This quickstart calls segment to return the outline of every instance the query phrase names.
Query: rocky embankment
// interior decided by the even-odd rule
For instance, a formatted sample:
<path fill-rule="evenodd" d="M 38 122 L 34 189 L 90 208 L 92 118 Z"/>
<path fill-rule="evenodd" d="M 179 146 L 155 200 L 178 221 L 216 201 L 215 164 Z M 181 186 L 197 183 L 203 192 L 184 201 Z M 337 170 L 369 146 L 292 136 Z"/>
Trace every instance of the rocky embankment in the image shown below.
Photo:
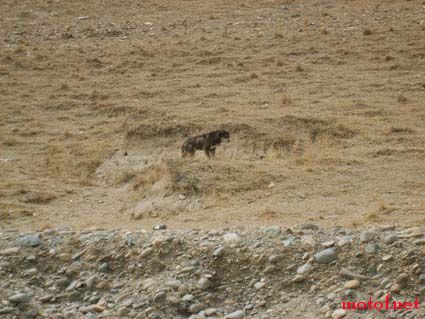
<path fill-rule="evenodd" d="M 375 300 L 384 300 L 387 294 L 391 294 L 391 300 L 412 301 L 425 292 L 425 266 L 424 261 L 425 228 L 398 229 L 393 226 L 359 232 L 341 228 L 329 230 L 320 229 L 315 225 L 309 224 L 287 230 L 274 226 L 256 231 L 245 232 L 225 230 L 199 231 L 170 231 L 166 230 L 131 232 L 116 230 L 92 230 L 88 231 L 46 230 L 38 233 L 22 234 L 11 231 L 0 232 L 0 318 L 230 318 L 387 318 L 422 317 L 422 299 L 419 310 L 389 310 L 382 312 L 375 310 L 341 310 L 341 301 L 368 301 L 370 296 Z"/>

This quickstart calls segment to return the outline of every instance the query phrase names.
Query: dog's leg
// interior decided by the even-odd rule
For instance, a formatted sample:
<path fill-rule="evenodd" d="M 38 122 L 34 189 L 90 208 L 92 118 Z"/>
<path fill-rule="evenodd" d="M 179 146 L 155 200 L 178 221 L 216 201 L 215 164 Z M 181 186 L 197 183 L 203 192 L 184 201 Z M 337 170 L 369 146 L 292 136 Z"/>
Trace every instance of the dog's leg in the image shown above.
<path fill-rule="evenodd" d="M 215 158 L 215 153 L 216 149 L 214 148 L 213 148 L 210 150 L 210 154 L 213 159 Z"/>
<path fill-rule="evenodd" d="M 209 160 L 211 158 L 210 153 L 210 147 L 209 149 L 208 147 L 204 149 L 204 151 L 206 155 L 208 158 Z"/>

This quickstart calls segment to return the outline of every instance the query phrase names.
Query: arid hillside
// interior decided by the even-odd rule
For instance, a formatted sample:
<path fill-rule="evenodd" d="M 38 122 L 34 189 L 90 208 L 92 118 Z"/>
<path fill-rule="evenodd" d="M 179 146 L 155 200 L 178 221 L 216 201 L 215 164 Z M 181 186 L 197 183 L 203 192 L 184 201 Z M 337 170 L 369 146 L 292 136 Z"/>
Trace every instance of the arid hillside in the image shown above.
<path fill-rule="evenodd" d="M 0 9 L 0 229 L 32 230 L 68 226 L 78 229 L 94 227 L 139 229 L 162 223 L 173 229 L 232 227 L 247 229 L 273 224 L 288 226 L 312 222 L 323 227 L 333 226 L 356 227 L 371 224 L 417 225 L 424 221 L 425 197 L 425 7 L 424 1 L 330 1 L 326 0 L 276 1 L 164 1 L 111 1 L 2 0 Z M 181 158 L 180 147 L 186 137 L 220 128 L 231 132 L 231 142 L 218 148 L 216 160 L 207 160 L 200 151 L 192 162 Z"/>

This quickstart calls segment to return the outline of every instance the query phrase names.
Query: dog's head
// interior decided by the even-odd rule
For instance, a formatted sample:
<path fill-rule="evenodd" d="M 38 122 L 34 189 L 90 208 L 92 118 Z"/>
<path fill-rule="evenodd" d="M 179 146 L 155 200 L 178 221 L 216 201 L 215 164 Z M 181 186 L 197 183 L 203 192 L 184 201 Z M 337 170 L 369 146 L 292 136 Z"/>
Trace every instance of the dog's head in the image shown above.
<path fill-rule="evenodd" d="M 228 143 L 230 140 L 230 133 L 228 131 L 224 130 L 219 130 L 217 131 L 219 138 L 220 136 L 220 139 L 226 140 Z"/>

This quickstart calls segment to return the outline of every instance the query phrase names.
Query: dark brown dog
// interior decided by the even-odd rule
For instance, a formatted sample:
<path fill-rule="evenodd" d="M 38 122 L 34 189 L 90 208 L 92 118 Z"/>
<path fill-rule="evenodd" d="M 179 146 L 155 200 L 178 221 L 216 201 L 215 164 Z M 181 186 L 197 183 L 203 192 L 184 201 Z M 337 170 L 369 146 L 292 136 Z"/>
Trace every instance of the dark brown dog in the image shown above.
<path fill-rule="evenodd" d="M 230 135 L 228 131 L 222 130 L 217 130 L 208 133 L 196 136 L 190 137 L 183 143 L 182 148 L 182 154 L 183 158 L 187 157 L 192 158 L 194 155 L 196 150 L 203 150 L 208 158 L 215 157 L 215 150 L 217 146 L 221 144 L 222 140 L 230 141 Z"/>

